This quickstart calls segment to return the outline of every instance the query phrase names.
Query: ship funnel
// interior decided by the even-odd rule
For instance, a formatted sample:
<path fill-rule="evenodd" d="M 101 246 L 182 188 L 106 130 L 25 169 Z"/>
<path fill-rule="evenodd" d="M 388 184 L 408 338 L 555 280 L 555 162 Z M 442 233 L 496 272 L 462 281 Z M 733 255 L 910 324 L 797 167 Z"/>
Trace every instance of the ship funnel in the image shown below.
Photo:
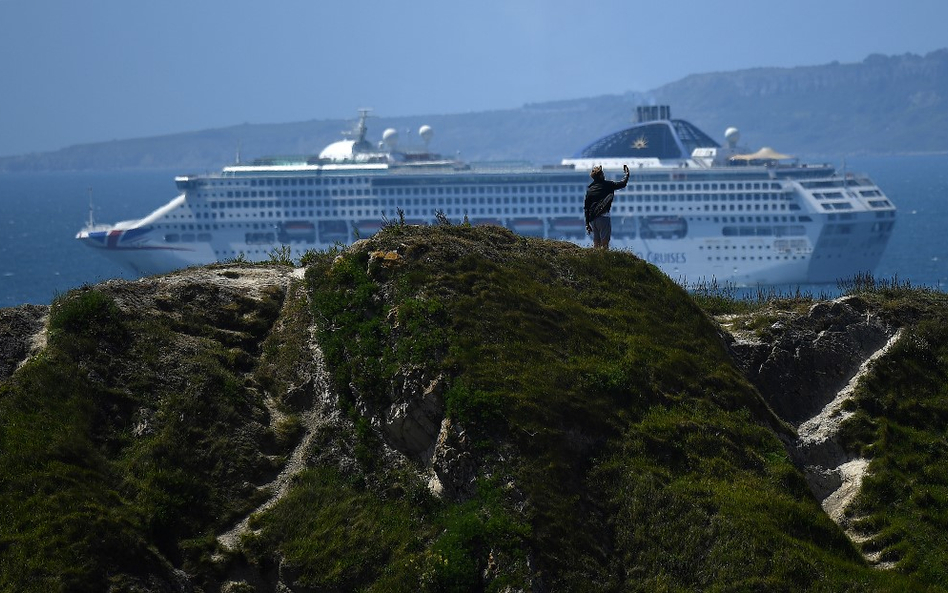
<path fill-rule="evenodd" d="M 666 105 L 650 105 L 646 106 L 638 106 L 636 109 L 636 123 L 642 123 L 661 120 L 670 120 L 671 118 L 670 106 Z"/>

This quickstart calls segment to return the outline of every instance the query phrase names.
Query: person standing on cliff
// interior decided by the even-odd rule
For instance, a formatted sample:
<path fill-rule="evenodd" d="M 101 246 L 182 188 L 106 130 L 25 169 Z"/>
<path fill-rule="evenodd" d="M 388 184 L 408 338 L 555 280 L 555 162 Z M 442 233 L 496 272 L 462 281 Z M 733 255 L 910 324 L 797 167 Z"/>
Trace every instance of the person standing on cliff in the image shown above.
<path fill-rule="evenodd" d="M 589 174 L 593 180 L 588 186 L 585 194 L 584 207 L 587 234 L 592 234 L 594 247 L 608 250 L 611 237 L 611 223 L 610 212 L 614 196 L 614 192 L 625 187 L 628 182 L 630 173 L 628 165 L 622 165 L 625 175 L 623 179 L 619 181 L 606 180 L 601 166 L 596 165 Z"/>

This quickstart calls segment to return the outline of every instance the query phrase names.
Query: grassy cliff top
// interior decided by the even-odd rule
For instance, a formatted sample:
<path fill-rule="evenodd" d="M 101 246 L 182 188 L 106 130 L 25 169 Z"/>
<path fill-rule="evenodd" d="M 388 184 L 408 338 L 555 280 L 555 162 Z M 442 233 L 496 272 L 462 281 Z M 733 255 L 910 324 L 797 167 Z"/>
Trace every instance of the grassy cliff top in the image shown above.
<path fill-rule="evenodd" d="M 945 571 L 941 558 L 924 550 L 935 538 L 913 543 L 925 569 L 877 571 L 821 508 L 784 446 L 794 429 L 777 417 L 735 364 L 724 332 L 690 295 L 654 267 L 630 255 L 520 237 L 500 228 L 459 226 L 412 227 L 395 224 L 343 251 L 308 254 L 302 279 L 281 266 L 215 266 L 132 283 L 114 282 L 70 292 L 51 306 L 47 347 L 0 385 L 0 584 L 2 590 L 273 590 L 279 583 L 294 590 L 435 591 L 937 590 Z M 848 435 L 853 447 L 875 446 L 878 410 Z M 248 516 L 249 523 L 228 546 L 217 538 Z M 267 278 L 263 290 L 250 290 L 240 280 Z M 933 492 L 926 508 L 935 514 L 940 493 Z M 881 511 L 866 501 L 867 517 Z"/>

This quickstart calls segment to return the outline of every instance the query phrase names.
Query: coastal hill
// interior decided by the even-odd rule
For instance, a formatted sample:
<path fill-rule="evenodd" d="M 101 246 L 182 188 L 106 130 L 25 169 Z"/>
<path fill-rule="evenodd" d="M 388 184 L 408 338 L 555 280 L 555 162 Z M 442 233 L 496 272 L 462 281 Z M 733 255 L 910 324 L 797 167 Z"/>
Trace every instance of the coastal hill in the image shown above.
<path fill-rule="evenodd" d="M 742 131 L 743 142 L 754 149 L 766 146 L 801 157 L 839 159 L 848 155 L 948 151 L 948 48 L 924 55 L 870 56 L 858 63 L 744 70 L 693 75 L 650 91 L 524 105 L 518 109 L 452 114 L 389 117 L 379 112 L 370 122 L 370 139 L 377 142 L 386 128 L 398 129 L 404 143 L 410 143 L 421 125 L 431 125 L 435 132 L 432 150 L 469 161 L 514 160 L 545 164 L 558 163 L 601 136 L 629 125 L 637 105 L 657 103 L 671 105 L 673 117 L 689 120 L 721 143 L 725 129 L 734 125 Z M 250 124 L 164 136 L 79 145 L 52 152 L 0 158 L 0 171 L 165 168 L 186 172 L 213 170 L 234 162 L 239 151 L 244 160 L 271 155 L 316 154 L 352 127 L 352 120 L 314 120 L 287 124 Z M 613 78 L 621 85 L 622 74 L 617 72 Z"/>
<path fill-rule="evenodd" d="M 745 302 L 712 287 L 690 294 L 636 256 L 517 236 L 503 228 L 445 224 L 418 228 L 395 223 L 341 251 L 313 252 L 293 263 L 276 251 L 268 264 L 231 262 L 132 281 L 115 280 L 70 291 L 51 304 L 0 310 L 0 591 L 584 591 L 731 590 L 754 591 L 943 591 L 948 580 L 948 450 L 944 378 L 948 373 L 948 299 L 941 293 L 857 277 L 833 302 L 800 295 Z"/>

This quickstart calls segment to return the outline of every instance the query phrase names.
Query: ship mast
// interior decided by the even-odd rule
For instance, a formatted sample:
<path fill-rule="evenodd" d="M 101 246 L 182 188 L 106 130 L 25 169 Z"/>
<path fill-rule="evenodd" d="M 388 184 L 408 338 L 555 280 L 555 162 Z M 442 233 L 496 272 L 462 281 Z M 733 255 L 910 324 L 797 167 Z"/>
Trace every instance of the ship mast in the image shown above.
<path fill-rule="evenodd" d="M 367 127 L 366 122 L 370 112 L 371 112 L 371 109 L 364 108 L 359 110 L 360 118 L 356 130 L 357 138 L 357 142 L 364 142 L 367 131 Z"/>
<path fill-rule="evenodd" d="M 87 224 L 87 228 L 91 229 L 94 227 L 93 206 L 93 188 L 89 186 L 88 190 L 89 200 L 89 216 Z"/>
<path fill-rule="evenodd" d="M 359 109 L 359 120 L 358 122 L 350 134 L 354 136 L 353 152 L 364 152 L 372 149 L 370 144 L 366 141 L 367 127 L 367 119 L 372 110 L 368 108 Z"/>

